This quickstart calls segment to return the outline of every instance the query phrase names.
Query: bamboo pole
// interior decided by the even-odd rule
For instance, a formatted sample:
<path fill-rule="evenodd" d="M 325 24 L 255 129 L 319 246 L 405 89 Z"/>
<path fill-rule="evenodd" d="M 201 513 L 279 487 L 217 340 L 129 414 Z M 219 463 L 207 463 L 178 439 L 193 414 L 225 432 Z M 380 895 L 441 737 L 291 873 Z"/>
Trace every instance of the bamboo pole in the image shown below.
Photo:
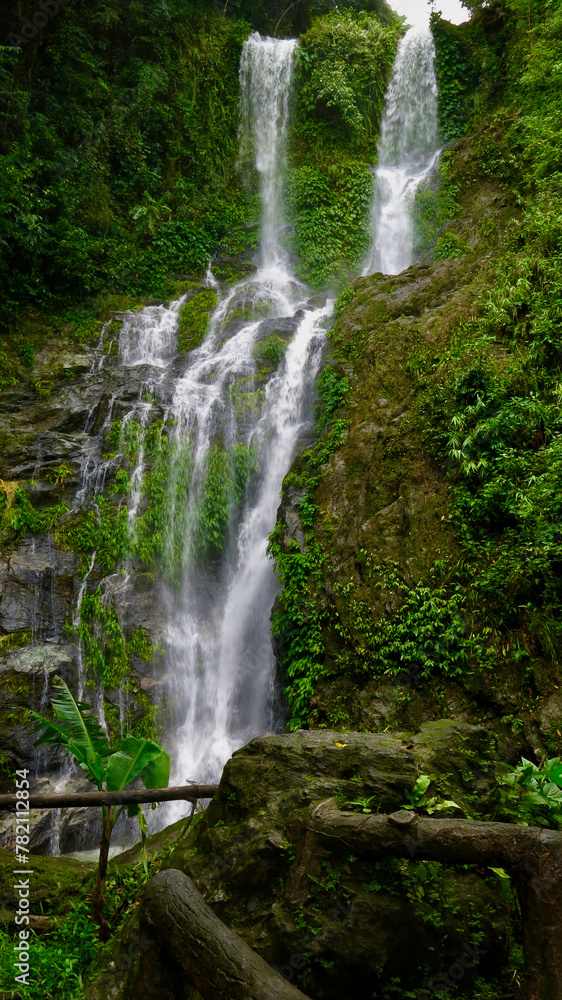
<path fill-rule="evenodd" d="M 18 811 L 23 810 L 23 803 L 31 809 L 40 809 L 82 807 L 93 807 L 136 804 L 182 800 L 189 801 L 212 798 L 218 789 L 218 785 L 195 785 L 190 785 L 156 789 L 125 790 L 117 792 L 100 791 L 94 792 L 40 794 L 31 793 L 28 799 L 18 799 L 15 794 L 0 794 L 0 810 L 16 812 L 16 802 L 20 803 Z"/>

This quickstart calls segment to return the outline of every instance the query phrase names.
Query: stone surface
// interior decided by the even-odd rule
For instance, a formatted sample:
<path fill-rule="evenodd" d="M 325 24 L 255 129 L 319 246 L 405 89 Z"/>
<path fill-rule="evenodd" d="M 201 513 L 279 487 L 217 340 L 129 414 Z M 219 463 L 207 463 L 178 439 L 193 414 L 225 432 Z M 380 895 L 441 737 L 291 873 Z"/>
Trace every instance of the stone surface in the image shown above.
<path fill-rule="evenodd" d="M 352 856 L 344 844 L 330 843 L 302 869 L 307 816 L 312 805 L 335 795 L 342 802 L 368 802 L 375 811 L 392 812 L 400 808 L 419 775 L 429 769 L 434 776 L 431 791 L 464 802 L 469 791 L 467 773 L 483 780 L 476 767 L 489 751 L 488 734 L 480 728 L 443 720 L 422 726 L 419 733 L 370 734 L 341 731 L 307 731 L 258 738 L 234 755 L 225 768 L 217 796 L 175 848 L 165 866 L 189 873 L 218 916 L 271 964 L 283 970 L 299 988 L 316 1000 L 340 1000 L 352 980 L 357 1000 L 370 1000 L 378 988 L 400 974 L 405 988 L 427 987 L 432 977 L 458 960 L 466 943 L 477 936 L 487 954 L 478 970 L 482 975 L 499 970 L 506 959 L 507 908 L 497 879 L 469 870 L 456 871 L 414 861 L 376 864 Z M 113 998 L 132 998 L 133 969 L 117 984 L 112 980 Z M 130 925 L 120 949 L 111 951 L 114 967 L 139 933 Z M 87 1000 L 101 1000 L 104 969 L 86 990 Z M 174 1000 L 185 997 L 176 990 Z"/>

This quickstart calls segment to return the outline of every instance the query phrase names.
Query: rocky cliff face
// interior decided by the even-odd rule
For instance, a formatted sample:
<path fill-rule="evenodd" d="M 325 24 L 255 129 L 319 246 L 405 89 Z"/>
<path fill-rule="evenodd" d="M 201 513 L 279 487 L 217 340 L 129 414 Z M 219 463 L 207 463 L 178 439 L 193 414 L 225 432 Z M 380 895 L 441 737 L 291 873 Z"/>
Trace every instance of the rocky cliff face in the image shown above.
<path fill-rule="evenodd" d="M 451 465 L 435 460 L 440 385 L 483 363 L 508 372 L 514 363 L 512 350 L 495 338 L 483 338 L 476 350 L 463 333 L 478 314 L 493 283 L 502 242 L 516 225 L 518 211 L 510 194 L 483 174 L 469 141 L 454 142 L 446 154 L 442 195 L 458 200 L 454 220 L 435 228 L 421 261 L 396 277 L 374 275 L 357 279 L 339 300 L 328 362 L 336 391 L 323 393 L 324 431 L 317 446 L 300 457 L 286 480 L 272 549 L 285 585 L 274 616 L 280 665 L 284 671 L 294 724 L 341 725 L 370 730 L 403 725 L 414 726 L 439 715 L 488 725 L 498 736 L 505 756 L 548 752 L 553 719 L 559 709 L 555 670 L 537 657 L 537 671 L 544 679 L 531 705 L 522 662 L 499 657 L 486 669 L 456 665 L 451 628 L 470 634 L 472 609 L 466 602 L 453 625 L 455 603 L 439 604 L 451 583 L 462 579 L 463 553 L 451 521 Z M 410 613 L 409 625 L 398 635 L 401 607 Z M 427 652 L 424 666 L 417 662 L 414 647 Z M 411 640 L 412 664 L 404 645 Z"/>
<path fill-rule="evenodd" d="M 162 624 L 158 611 L 158 589 L 152 574 L 150 554 L 143 559 L 128 553 L 127 508 L 131 506 L 131 480 L 138 454 L 139 407 L 146 407 L 146 427 L 161 427 L 166 402 L 187 355 L 181 352 L 161 379 L 159 400 L 149 393 L 155 370 L 143 364 L 129 365 L 119 362 L 117 344 L 125 309 L 151 304 L 114 297 L 101 306 L 101 318 L 82 331 L 54 331 L 42 316 L 28 316 L 29 334 L 37 348 L 25 380 L 0 396 L 0 496 L 1 506 L 0 613 L 0 788 L 12 791 L 12 771 L 26 766 L 36 772 L 39 790 L 58 778 L 63 763 L 60 754 L 34 748 L 27 710 L 46 711 L 50 702 L 50 679 L 57 673 L 101 710 L 111 733 L 118 736 L 121 724 L 147 734 L 153 730 L 156 704 L 163 705 L 165 681 L 159 645 Z M 44 852 L 56 836 L 56 846 L 65 851 L 96 838 L 83 810 L 57 817 L 46 812 L 33 823 L 32 849 Z M 190 298 L 199 292 L 199 282 L 185 282 L 174 291 Z M 7 845 L 12 833 L 10 819 L 0 825 L 0 843 Z M 187 317 L 183 325 L 184 340 L 197 339 Z M 86 788 L 79 774 L 65 775 L 67 783 Z M 111 672 L 102 677 L 98 652 Z M 139 513 L 147 511 L 147 498 L 140 501 Z"/>

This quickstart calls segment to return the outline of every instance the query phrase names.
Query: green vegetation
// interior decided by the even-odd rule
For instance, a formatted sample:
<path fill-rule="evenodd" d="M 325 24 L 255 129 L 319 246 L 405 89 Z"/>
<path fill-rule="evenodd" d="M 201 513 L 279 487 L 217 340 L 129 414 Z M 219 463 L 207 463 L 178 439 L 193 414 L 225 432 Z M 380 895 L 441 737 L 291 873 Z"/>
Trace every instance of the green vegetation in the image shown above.
<path fill-rule="evenodd" d="M 85 875 L 82 867 L 78 876 L 72 867 L 65 873 L 66 883 L 55 874 L 56 892 L 49 883 L 40 867 L 44 859 L 34 860 L 36 894 L 39 879 L 41 884 L 42 908 L 53 921 L 53 928 L 42 932 L 30 931 L 30 981 L 26 993 L 26 1000 L 83 1000 L 83 978 L 100 952 L 99 933 L 91 917 L 95 872 Z M 110 863 L 108 869 L 105 914 L 113 933 L 118 931 L 130 915 L 149 879 L 158 872 L 170 854 L 171 845 L 149 858 L 146 868 L 141 862 L 133 865 Z M 14 939 L 12 934 L 0 926 L 0 990 L 11 991 L 14 983 L 13 950 Z"/>
<path fill-rule="evenodd" d="M 257 341 L 254 350 L 254 355 L 257 360 L 274 368 L 277 368 L 283 359 L 288 345 L 286 341 L 276 335 L 273 335 L 261 341 Z"/>
<path fill-rule="evenodd" d="M 441 188 L 420 191 L 416 206 L 418 249 L 432 246 L 435 259 L 471 258 L 475 238 L 491 251 L 490 282 L 462 301 L 429 347 L 412 339 L 404 370 L 417 395 L 425 445 L 447 479 L 449 504 L 441 519 L 456 532 L 451 556 L 412 585 L 387 564 L 378 568 L 370 552 L 355 551 L 353 572 L 334 571 L 331 539 L 338 531 L 337 516 L 319 508 L 326 459 L 346 443 L 346 420 L 368 417 L 370 403 L 357 384 L 365 369 L 362 340 L 379 321 L 375 300 L 366 325 L 342 344 L 337 325 L 332 332 L 333 362 L 322 377 L 335 386 L 334 400 L 318 419 L 323 439 L 299 460 L 284 485 L 284 496 L 298 509 L 305 536 L 304 545 L 286 538 L 281 524 L 272 535 L 271 549 L 283 587 L 272 623 L 281 643 L 292 727 L 318 722 L 311 702 L 320 682 L 343 674 L 356 685 L 381 672 L 405 681 L 442 676 L 469 689 L 495 688 L 509 672 L 525 690 L 523 715 L 558 684 L 562 640 L 560 439 L 561 360 L 559 334 L 562 297 L 561 274 L 560 153 L 562 138 L 559 109 L 560 13 L 557 4 L 539 0 L 531 4 L 482 5 L 473 24 L 453 31 L 433 18 L 441 65 L 458 74 L 467 59 L 466 100 L 451 87 L 443 96 L 463 114 L 455 126 L 448 111 L 450 136 L 473 128 L 474 134 L 443 156 Z M 500 239 L 490 219 L 475 219 L 472 230 L 455 226 L 471 193 L 491 184 L 502 204 L 519 206 Z M 359 284 L 344 292 L 336 307 L 336 317 L 353 306 Z M 555 724 L 544 738 L 552 754 L 561 746 Z M 338 464 L 351 459 L 342 449 Z M 347 383 L 353 396 L 338 391 Z M 441 28 L 449 42 L 440 44 Z"/>
<path fill-rule="evenodd" d="M 222 549 L 230 519 L 232 508 L 240 505 L 251 476 L 257 471 L 257 455 L 256 450 L 239 443 L 234 446 L 232 453 L 222 450 L 218 445 L 213 445 L 207 454 L 205 476 L 201 499 L 195 508 L 194 517 L 195 526 L 194 535 L 199 554 L 216 553 Z"/>
<path fill-rule="evenodd" d="M 0 49 L 1 154 L 0 211 L 2 222 L 1 268 L 5 276 L 4 317 L 12 317 L 19 304 L 46 305 L 81 299 L 109 286 L 132 293 L 164 293 L 168 273 L 202 270 L 227 233 L 235 250 L 239 248 L 247 207 L 236 173 L 239 53 L 250 26 L 245 21 L 224 19 L 198 0 L 175 0 L 155 13 L 142 5 L 78 1 L 63 8 L 25 47 Z M 36 8 L 28 1 L 10 14 L 4 28 L 17 34 L 20 22 L 32 17 Z"/>
<path fill-rule="evenodd" d="M 45 934 L 30 933 L 29 945 L 30 983 L 24 995 L 31 1000 L 84 1000 L 82 974 L 95 959 L 100 945 L 95 926 L 91 918 L 91 903 L 85 902 L 70 902 L 68 915 L 57 929 Z M 10 992 L 14 984 L 13 950 L 14 937 L 0 928 L 0 986 Z"/>
<path fill-rule="evenodd" d="M 270 536 L 268 551 L 274 560 L 275 569 L 283 589 L 272 613 L 272 633 L 282 639 L 284 672 L 288 683 L 285 691 L 290 712 L 289 729 L 300 729 L 314 719 L 309 706 L 318 677 L 323 673 L 324 636 L 323 629 L 330 617 L 325 605 L 318 600 L 326 554 L 323 547 L 315 536 L 314 525 L 318 508 L 313 499 L 322 468 L 341 443 L 347 427 L 346 421 L 332 417 L 349 392 L 349 381 L 336 367 L 329 366 L 323 371 L 318 383 L 320 402 L 318 418 L 321 426 L 327 429 L 325 437 L 302 455 L 283 484 L 283 498 L 294 489 L 301 498 L 296 504 L 305 533 L 304 547 L 293 541 L 286 545 L 282 533 L 282 524 L 278 523 Z"/>
<path fill-rule="evenodd" d="M 399 21 L 394 17 L 390 26 L 383 26 L 375 15 L 337 11 L 318 19 L 300 39 L 297 74 L 299 88 L 293 135 L 293 166 L 289 176 L 289 201 L 295 226 L 294 249 L 301 258 L 300 277 L 315 286 L 334 280 L 340 286 L 349 281 L 369 246 L 373 179 L 366 166 L 376 159 L 376 142 L 386 86 L 398 41 Z"/>
<path fill-rule="evenodd" d="M 510 816 L 518 823 L 526 825 L 543 826 L 558 829 L 562 828 L 562 759 L 558 757 L 541 762 L 539 766 L 524 758 L 516 768 L 506 768 L 498 777 L 499 786 L 496 795 L 497 810 L 500 815 Z"/>
<path fill-rule="evenodd" d="M 55 693 L 52 702 L 55 719 L 48 720 L 34 712 L 30 713 L 38 724 L 32 732 L 41 734 L 35 745 L 50 743 L 63 748 L 73 756 L 88 778 L 101 791 L 122 791 L 139 778 L 147 789 L 167 787 L 169 779 L 170 761 L 168 754 L 158 745 L 148 740 L 129 735 L 117 740 L 113 749 L 97 718 L 90 713 L 90 704 L 76 702 L 66 684 L 61 678 L 54 678 Z M 100 940 L 108 940 L 109 926 L 103 914 L 106 889 L 107 865 L 112 831 L 125 807 L 102 806 L 102 835 L 98 868 L 93 897 L 93 919 L 100 929 Z M 146 870 L 147 861 L 144 849 L 147 829 L 141 805 L 135 804 L 127 806 L 127 816 L 138 818 L 142 837 L 143 857 Z"/>
<path fill-rule="evenodd" d="M 178 336 L 178 351 L 183 353 L 196 347 L 201 343 L 208 330 L 211 312 L 215 309 L 218 303 L 217 293 L 211 289 L 202 289 L 183 305 L 180 312 Z"/>
<path fill-rule="evenodd" d="M 40 509 L 33 506 L 28 493 L 24 487 L 16 483 L 2 484 L 2 492 L 0 492 L 0 515 L 2 519 L 1 528 L 2 534 L 18 537 L 27 534 L 33 534 L 53 531 L 62 517 L 68 513 L 68 507 L 66 503 L 62 502 L 50 507 Z"/>

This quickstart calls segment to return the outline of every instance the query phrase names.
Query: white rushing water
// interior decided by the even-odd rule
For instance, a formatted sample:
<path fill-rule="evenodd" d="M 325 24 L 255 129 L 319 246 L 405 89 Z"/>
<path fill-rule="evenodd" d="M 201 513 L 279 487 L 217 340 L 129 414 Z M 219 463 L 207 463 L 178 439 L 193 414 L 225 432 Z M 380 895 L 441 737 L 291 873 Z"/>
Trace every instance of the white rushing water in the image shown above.
<path fill-rule="evenodd" d="M 315 309 L 308 304 L 309 290 L 295 278 L 285 246 L 284 180 L 295 41 L 264 38 L 255 33 L 245 42 L 240 67 L 240 162 L 246 172 L 256 171 L 261 201 L 261 238 L 256 271 L 232 288 L 221 288 L 209 269 L 206 282 L 220 297 L 203 342 L 185 356 L 177 357 L 179 314 L 185 299 L 125 313 L 118 340 L 122 379 L 107 403 L 104 421 L 94 406 L 85 428 L 93 443 L 86 449 L 76 495 L 76 506 L 88 505 L 100 517 L 98 496 L 108 473 L 131 461 L 130 486 L 126 499 L 128 532 L 134 541 L 144 508 L 148 434 L 157 415 L 163 416 L 163 437 L 169 469 L 163 538 L 162 581 L 155 585 L 154 600 L 161 617 L 168 699 L 164 711 L 170 727 L 161 737 L 172 758 L 171 783 L 217 781 L 230 754 L 253 737 L 279 726 L 281 717 L 275 689 L 275 665 L 270 632 L 270 614 L 279 588 L 267 550 L 268 538 L 275 524 L 282 483 L 300 446 L 313 429 L 314 389 L 333 303 Z M 123 594 L 136 569 L 131 557 L 123 565 L 124 575 L 107 577 L 102 584 L 102 605 L 113 601 L 115 587 Z M 95 552 L 75 598 L 73 622 L 78 631 L 84 599 L 96 561 Z M 216 514 L 208 502 L 223 476 L 231 483 L 226 506 Z M 170 804 L 154 814 L 152 825 L 163 826 L 185 812 L 182 804 Z M 116 418 L 122 428 L 116 452 L 103 455 L 103 445 Z M 102 681 L 98 678 L 92 701 L 104 724 Z M 86 687 L 83 649 L 78 641 L 79 697 Z M 113 364 L 102 339 L 94 372 Z M 58 854 L 63 833 L 60 821 L 53 822 L 51 851 Z M 272 341 L 277 355 L 264 362 L 259 350 Z M 122 728 L 126 720 L 127 692 L 121 692 L 119 715 Z M 72 777 L 68 768 L 59 776 L 62 784 Z M 241 463 L 246 469 L 241 481 L 237 479 Z"/>
<path fill-rule="evenodd" d="M 244 44 L 240 66 L 241 101 L 240 106 L 240 158 L 242 166 L 252 160 L 259 174 L 262 216 L 260 253 L 262 268 L 266 270 L 277 267 L 284 269 L 288 266 L 287 256 L 281 245 L 280 238 L 285 223 L 284 212 L 283 181 L 286 158 L 294 53 L 297 46 L 296 40 L 282 40 L 262 37 L 255 31 Z"/>
<path fill-rule="evenodd" d="M 186 297 L 184 296 L 168 305 L 149 306 L 139 311 L 131 310 L 123 315 L 123 323 L 119 336 L 119 352 L 121 363 L 127 366 L 144 365 L 160 368 L 165 368 L 175 355 L 177 348 L 177 338 L 178 316 Z"/>
<path fill-rule="evenodd" d="M 432 33 L 428 27 L 414 27 L 409 29 L 400 41 L 385 102 L 385 109 L 378 146 L 375 192 L 372 217 L 373 241 L 362 274 L 374 273 L 398 274 L 413 262 L 413 203 L 420 184 L 432 174 L 439 157 L 438 112 L 438 91 L 434 65 L 435 51 Z"/>
<path fill-rule="evenodd" d="M 332 304 L 319 309 L 307 308 L 307 289 L 293 277 L 282 241 L 285 226 L 283 188 L 295 41 L 264 38 L 255 33 L 245 42 L 240 69 L 241 95 L 241 163 L 253 164 L 259 179 L 262 218 L 258 273 L 231 289 L 215 310 L 207 338 L 192 354 L 190 365 L 176 384 L 170 414 L 176 422 L 172 488 L 187 474 L 187 506 L 171 498 L 170 539 L 182 538 L 182 569 L 180 590 L 166 589 L 164 599 L 167 615 L 167 664 L 175 722 L 172 782 L 217 780 L 230 753 L 255 735 L 270 730 L 277 720 L 274 691 L 275 668 L 270 633 L 270 614 L 278 587 L 267 551 L 268 536 L 274 526 L 282 482 L 289 469 L 304 431 L 311 429 L 314 387 Z M 217 446 L 232 457 L 241 446 L 250 457 L 252 474 L 241 503 L 232 503 L 224 548 L 215 558 L 197 556 L 200 506 L 205 493 L 210 458 Z M 279 333 L 288 344 L 279 368 L 266 379 L 261 375 L 254 356 L 257 342 Z M 238 387 L 254 386 L 253 404 L 240 412 L 235 398 Z M 183 810 L 180 805 L 168 809 L 168 821 Z"/>

